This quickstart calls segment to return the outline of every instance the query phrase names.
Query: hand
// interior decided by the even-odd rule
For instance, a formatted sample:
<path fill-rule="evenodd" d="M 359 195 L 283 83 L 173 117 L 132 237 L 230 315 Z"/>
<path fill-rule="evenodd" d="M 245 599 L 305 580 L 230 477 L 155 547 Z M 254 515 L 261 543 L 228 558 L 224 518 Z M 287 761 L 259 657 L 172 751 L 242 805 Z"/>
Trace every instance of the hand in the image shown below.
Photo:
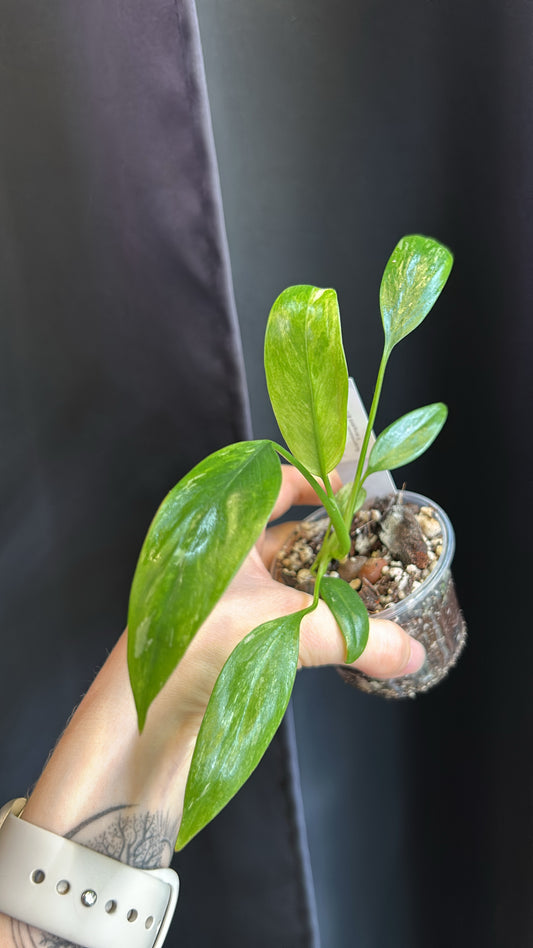
<path fill-rule="evenodd" d="M 199 726 L 216 679 L 228 656 L 242 638 L 253 628 L 270 619 L 303 609 L 311 603 L 311 595 L 274 581 L 269 571 L 274 554 L 294 527 L 293 521 L 269 528 L 265 531 L 208 619 L 197 634 L 168 686 L 175 695 L 188 696 L 187 714 L 192 715 Z M 418 671 L 426 657 L 422 646 L 391 621 L 371 619 L 368 644 L 362 656 L 353 666 L 373 677 L 389 678 Z M 345 643 L 337 624 L 325 603 L 319 602 L 317 609 L 303 619 L 300 643 L 300 667 L 343 664 L 345 660 Z M 311 487 L 295 468 L 283 464 L 282 487 L 270 519 L 279 518 L 294 505 L 315 504 L 319 501 Z M 332 481 L 334 488 L 341 486 L 334 475 Z"/>

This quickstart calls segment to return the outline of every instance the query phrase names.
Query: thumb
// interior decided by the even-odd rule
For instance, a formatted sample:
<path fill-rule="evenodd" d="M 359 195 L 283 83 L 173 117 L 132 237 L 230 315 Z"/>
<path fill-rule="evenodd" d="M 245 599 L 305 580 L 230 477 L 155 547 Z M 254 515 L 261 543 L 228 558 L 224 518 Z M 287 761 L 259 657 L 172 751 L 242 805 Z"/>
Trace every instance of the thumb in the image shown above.
<path fill-rule="evenodd" d="M 372 677 L 386 679 L 416 672 L 423 665 L 426 653 L 424 647 L 395 623 L 388 620 L 370 619 L 370 626 L 368 642 L 362 655 L 352 666 Z M 303 667 L 310 667 L 333 664 L 337 665 L 344 664 L 346 655 L 346 646 L 341 632 L 332 614 L 326 604 L 321 601 L 313 612 L 304 617 L 301 628 L 300 649 L 300 662 Z"/>

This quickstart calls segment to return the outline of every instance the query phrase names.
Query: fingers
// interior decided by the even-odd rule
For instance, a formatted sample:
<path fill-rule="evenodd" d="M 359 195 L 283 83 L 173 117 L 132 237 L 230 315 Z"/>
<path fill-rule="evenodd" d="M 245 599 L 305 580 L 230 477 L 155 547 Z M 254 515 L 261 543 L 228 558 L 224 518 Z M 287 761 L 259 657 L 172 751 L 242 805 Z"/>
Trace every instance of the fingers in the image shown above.
<path fill-rule="evenodd" d="M 420 669 L 424 663 L 426 656 L 424 647 L 393 622 L 385 620 L 371 620 L 369 642 L 362 656 L 353 666 L 374 678 L 390 678 L 414 673 Z"/>
<path fill-rule="evenodd" d="M 425 649 L 394 622 L 371 618 L 368 643 L 363 654 L 353 666 L 373 677 L 386 679 L 414 673 L 423 665 L 425 658 Z M 345 642 L 332 614 L 324 603 L 320 602 L 316 610 L 303 620 L 300 650 L 300 663 L 305 666 L 313 666 L 331 664 L 344 664 L 346 651 Z M 293 505 L 317 503 L 317 496 L 305 479 L 296 469 L 288 465 L 282 465 L 282 487 L 271 519 L 280 516 Z M 274 555 L 294 527 L 294 523 L 284 523 L 267 529 L 261 547 L 261 556 L 268 568 Z M 336 472 L 332 472 L 330 478 L 334 491 L 342 485 Z"/>
<path fill-rule="evenodd" d="M 387 620 L 371 619 L 368 643 L 362 656 L 354 663 L 354 667 L 375 678 L 392 678 L 416 672 L 422 665 L 425 659 L 425 651 L 423 647 L 396 624 Z M 301 664 L 308 667 L 331 664 L 345 664 L 345 644 L 341 633 L 330 611 L 324 603 L 320 602 L 316 610 L 304 618 L 301 631 L 300 658 Z"/>

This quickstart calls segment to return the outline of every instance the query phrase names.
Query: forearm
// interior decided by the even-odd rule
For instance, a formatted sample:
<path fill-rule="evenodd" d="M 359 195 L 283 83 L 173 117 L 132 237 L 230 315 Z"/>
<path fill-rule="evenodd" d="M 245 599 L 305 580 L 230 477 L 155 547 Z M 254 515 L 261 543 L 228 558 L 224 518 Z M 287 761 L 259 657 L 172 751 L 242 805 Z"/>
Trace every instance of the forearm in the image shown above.
<path fill-rule="evenodd" d="M 61 835 L 71 831 L 74 826 L 106 808 L 132 803 L 149 810 L 169 811 L 177 824 L 180 816 L 185 782 L 193 747 L 195 735 L 191 735 L 189 743 L 186 723 L 177 711 L 169 710 L 164 702 L 154 703 L 143 733 L 139 735 L 133 699 L 127 673 L 126 652 L 126 637 L 124 633 L 69 722 L 29 800 L 23 818 Z"/>
<path fill-rule="evenodd" d="M 225 608 L 222 603 L 202 627 L 190 649 L 151 706 L 142 735 L 138 732 L 137 717 L 127 669 L 127 641 L 124 633 L 66 727 L 26 805 L 22 819 L 143 870 L 164 867 L 170 863 L 182 815 L 185 787 L 198 730 L 214 683 L 228 653 L 253 624 L 248 598 L 239 593 Z M 34 929 L 0 914 L 0 948 L 78 948 L 74 944 Z"/>
<path fill-rule="evenodd" d="M 68 724 L 27 804 L 23 819 L 138 868 L 150 869 L 168 866 L 172 856 L 182 810 L 185 785 L 194 743 L 191 725 L 163 700 L 154 704 L 143 734 L 139 736 L 135 710 L 127 673 L 125 636 L 123 635 Z M 0 945 L 4 948 L 33 948 L 37 945 L 47 948 L 67 948 L 67 943 L 0 915 Z"/>

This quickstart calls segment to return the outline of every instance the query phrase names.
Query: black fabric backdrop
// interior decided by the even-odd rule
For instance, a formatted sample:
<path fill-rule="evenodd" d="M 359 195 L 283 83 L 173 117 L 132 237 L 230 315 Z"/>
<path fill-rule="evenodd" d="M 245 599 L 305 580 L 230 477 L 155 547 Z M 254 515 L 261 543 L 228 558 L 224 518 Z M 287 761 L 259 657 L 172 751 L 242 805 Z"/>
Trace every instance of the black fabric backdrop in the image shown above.
<path fill-rule="evenodd" d="M 369 405 L 381 340 L 377 295 L 382 268 L 396 240 L 408 231 L 432 234 L 450 245 L 457 261 L 447 289 L 429 319 L 393 353 L 377 427 L 383 427 L 401 412 L 441 398 L 450 405 L 449 422 L 430 452 L 397 476 L 442 503 L 456 525 L 457 545 L 454 573 L 471 634 L 468 649 L 448 682 L 412 703 L 391 704 L 343 689 L 333 671 L 304 673 L 297 682 L 295 709 L 303 788 L 322 939 L 325 948 L 472 948 L 529 948 L 533 943 L 532 627 L 528 591 L 531 572 L 533 223 L 533 8 L 527 0 L 256 0 L 227 0 L 223 5 L 197 0 L 246 365 L 260 365 L 265 316 L 274 297 L 286 285 L 305 281 L 338 289 L 349 365 Z M 248 372 L 254 427 L 258 437 L 274 430 L 261 376 Z"/>
<path fill-rule="evenodd" d="M 349 363 L 366 400 L 370 395 L 379 345 L 377 289 L 383 263 L 400 234 L 420 230 L 446 241 L 457 256 L 453 277 L 433 316 L 393 356 L 379 426 L 411 407 L 438 399 L 448 401 L 451 420 L 429 455 L 405 472 L 409 485 L 439 499 L 454 520 L 458 543 L 454 572 L 470 631 L 469 650 L 447 683 L 412 704 L 386 704 L 351 691 L 327 670 L 299 677 L 295 705 L 305 803 L 324 948 L 529 947 L 533 942 L 533 856 L 530 679 L 531 394 L 533 13 L 527 0 L 410 0 L 406 5 L 384 0 L 225 0 L 224 5 L 198 0 L 238 308 L 250 383 L 255 435 L 273 430 L 258 367 L 266 313 L 275 295 L 288 283 L 311 282 L 338 288 Z M 1 771 L 2 800 L 18 794 L 35 778 L 54 739 L 124 621 L 128 585 L 143 532 L 161 495 L 197 457 L 247 430 L 237 341 L 201 91 L 192 11 L 188 4 L 4 0 L 1 6 L 0 252 L 2 555 Z M 308 945 L 312 940 L 303 874 L 287 834 L 295 831 L 294 788 L 281 741 L 238 800 L 182 859 L 183 892 L 170 945 Z"/>
<path fill-rule="evenodd" d="M 5 0 L 0 6 L 0 350 L 1 538 L 0 793 L 3 801 L 24 793 L 38 775 L 67 718 L 125 624 L 129 585 L 144 533 L 164 493 L 201 457 L 222 445 L 249 435 L 249 421 L 194 9 L 190 2 L 150 2 Z M 313 939 L 302 847 L 290 717 L 245 791 L 197 841 L 175 860 L 183 888 L 168 945 L 311 945 Z"/>

